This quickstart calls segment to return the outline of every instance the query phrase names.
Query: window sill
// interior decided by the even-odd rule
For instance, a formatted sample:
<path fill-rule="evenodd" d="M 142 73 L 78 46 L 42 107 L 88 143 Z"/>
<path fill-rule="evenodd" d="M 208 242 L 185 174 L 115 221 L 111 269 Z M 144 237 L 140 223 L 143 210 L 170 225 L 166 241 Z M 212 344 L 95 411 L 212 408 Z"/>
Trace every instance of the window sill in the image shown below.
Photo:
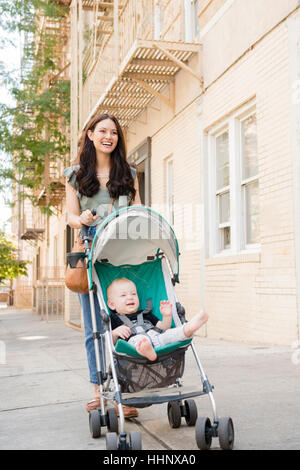
<path fill-rule="evenodd" d="M 205 260 L 205 266 L 221 265 L 228 264 L 254 263 L 260 263 L 261 259 L 261 255 L 260 251 L 245 251 L 240 253 L 236 254 L 229 253 L 226 255 L 222 253 L 210 258 Z"/>

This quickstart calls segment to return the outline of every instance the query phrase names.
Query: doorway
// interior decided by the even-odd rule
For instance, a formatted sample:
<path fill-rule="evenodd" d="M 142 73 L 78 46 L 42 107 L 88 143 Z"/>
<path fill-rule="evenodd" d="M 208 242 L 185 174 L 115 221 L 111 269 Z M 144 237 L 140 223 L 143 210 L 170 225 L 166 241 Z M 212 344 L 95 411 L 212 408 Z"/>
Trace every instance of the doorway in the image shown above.
<path fill-rule="evenodd" d="M 151 154 L 151 138 L 147 137 L 144 141 L 129 154 L 128 157 L 129 164 L 133 165 L 136 168 L 139 185 L 139 190 L 142 204 L 150 208 L 151 202 L 151 183 L 150 172 L 151 168 L 150 164 Z"/>

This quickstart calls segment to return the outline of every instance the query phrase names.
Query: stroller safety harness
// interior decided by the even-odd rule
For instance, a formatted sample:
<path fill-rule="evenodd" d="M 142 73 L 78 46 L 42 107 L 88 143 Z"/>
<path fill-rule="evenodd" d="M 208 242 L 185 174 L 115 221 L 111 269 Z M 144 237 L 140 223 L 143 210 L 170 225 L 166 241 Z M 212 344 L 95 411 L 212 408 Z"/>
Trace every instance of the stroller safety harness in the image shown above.
<path fill-rule="evenodd" d="M 151 329 L 161 333 L 162 331 L 161 329 L 156 327 L 149 321 L 144 319 L 144 315 L 152 311 L 152 299 L 147 299 L 147 308 L 137 314 L 137 319 L 132 321 L 125 315 L 116 314 L 121 322 L 130 328 L 131 332 L 131 336 L 135 335 L 140 334 L 147 336 L 151 342 L 151 337 L 146 333 Z"/>
<path fill-rule="evenodd" d="M 231 418 L 218 418 L 212 387 L 201 364 L 191 338 L 154 348 L 157 355 L 156 361 L 150 361 L 138 354 L 135 348 L 126 341 L 119 338 L 116 344 L 113 343 L 110 321 L 111 312 L 107 304 L 107 287 L 116 279 L 125 277 L 134 282 L 136 286 L 142 312 L 133 324 L 125 315 L 119 316 L 123 323 L 130 321 L 129 325 L 133 332 L 145 334 L 152 328 L 144 319 L 144 315 L 149 311 L 160 320 L 162 319 L 159 308 L 161 300 L 169 300 L 172 305 L 172 329 L 185 323 L 184 309 L 177 299 L 174 283 L 179 282 L 179 250 L 175 233 L 168 223 L 161 215 L 150 209 L 142 206 L 131 206 L 119 210 L 109 215 L 98 228 L 90 249 L 87 231 L 83 237 L 87 262 L 89 289 L 89 294 L 100 395 L 100 408 L 89 412 L 89 420 L 90 430 L 93 437 L 100 437 L 102 428 L 107 426 L 106 445 L 108 450 L 142 450 L 141 432 L 135 430 L 127 435 L 122 404 L 142 408 L 161 403 L 167 403 L 167 414 L 170 426 L 179 429 L 183 417 L 188 426 L 195 426 L 196 443 L 199 449 L 210 449 L 212 438 L 218 436 L 220 445 L 224 449 L 232 449 L 234 441 L 234 430 Z M 186 349 L 191 350 L 199 371 L 199 382 L 195 374 L 193 387 L 185 387 L 182 379 L 184 371 Z M 212 407 L 213 421 L 206 417 L 198 417 L 197 406 L 193 398 L 208 395 Z M 101 318 L 105 326 L 101 334 L 97 330 L 94 296 L 95 291 L 99 302 Z M 107 407 L 104 399 L 118 404 L 119 421 L 114 407 Z M 106 352 L 100 362 L 99 349 Z M 101 377 L 107 377 L 106 383 Z"/>

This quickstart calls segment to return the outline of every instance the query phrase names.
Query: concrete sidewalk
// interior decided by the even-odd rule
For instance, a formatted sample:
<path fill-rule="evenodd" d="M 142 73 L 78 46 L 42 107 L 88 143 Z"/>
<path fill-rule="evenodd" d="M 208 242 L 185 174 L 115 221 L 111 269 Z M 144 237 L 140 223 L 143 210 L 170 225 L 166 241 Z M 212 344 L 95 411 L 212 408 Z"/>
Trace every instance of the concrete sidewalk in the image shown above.
<path fill-rule="evenodd" d="M 10 309 L 0 309 L 0 339 L 6 347 L 6 364 L 0 366 L 0 449 L 85 449 L 98 450 L 105 449 L 105 428 L 101 438 L 93 439 L 90 435 L 85 404 L 93 395 L 93 389 L 89 382 L 83 334 L 65 326 L 61 320 L 51 321 L 47 323 L 29 311 L 18 311 Z M 199 338 L 195 338 L 194 343 L 205 371 L 215 388 L 214 394 L 219 417 L 231 416 L 235 426 L 235 449 L 300 449 L 300 366 L 292 363 L 292 349 L 259 345 L 249 345 Z M 197 450 L 194 428 L 187 427 L 183 419 L 180 429 L 170 429 L 165 404 L 141 409 L 139 419 L 127 420 L 127 431 L 138 430 L 142 432 L 143 450 Z M 198 370 L 192 352 L 187 351 L 184 384 L 191 384 L 200 380 Z M 197 398 L 198 416 L 213 416 L 208 396 Z M 218 440 L 213 438 L 212 449 L 219 449 Z"/>

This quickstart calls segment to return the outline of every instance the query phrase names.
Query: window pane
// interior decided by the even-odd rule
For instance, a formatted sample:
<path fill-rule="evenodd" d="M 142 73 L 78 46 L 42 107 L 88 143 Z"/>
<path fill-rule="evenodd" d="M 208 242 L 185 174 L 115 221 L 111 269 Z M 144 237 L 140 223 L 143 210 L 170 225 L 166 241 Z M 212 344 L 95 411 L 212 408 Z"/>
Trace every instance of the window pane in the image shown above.
<path fill-rule="evenodd" d="M 231 193 L 227 192 L 223 194 L 218 196 L 219 202 L 219 223 L 222 223 L 229 222 L 230 218 L 230 194 Z"/>
<path fill-rule="evenodd" d="M 246 179 L 258 175 L 258 167 L 257 144 L 257 134 L 256 115 L 254 114 L 241 123 L 242 139 L 242 150 L 243 172 L 243 179 Z"/>
<path fill-rule="evenodd" d="M 260 243 L 259 218 L 259 186 L 257 180 L 256 182 L 249 184 L 245 186 L 246 215 L 246 244 Z"/>
<path fill-rule="evenodd" d="M 193 13 L 194 21 L 194 37 L 197 37 L 199 31 L 199 27 L 198 10 L 198 0 L 193 0 Z"/>
<path fill-rule="evenodd" d="M 226 227 L 219 230 L 220 234 L 220 250 L 230 249 L 231 240 L 230 239 L 230 227 Z"/>
<path fill-rule="evenodd" d="M 229 137 L 228 130 L 216 138 L 216 172 L 217 190 L 229 185 Z"/>

